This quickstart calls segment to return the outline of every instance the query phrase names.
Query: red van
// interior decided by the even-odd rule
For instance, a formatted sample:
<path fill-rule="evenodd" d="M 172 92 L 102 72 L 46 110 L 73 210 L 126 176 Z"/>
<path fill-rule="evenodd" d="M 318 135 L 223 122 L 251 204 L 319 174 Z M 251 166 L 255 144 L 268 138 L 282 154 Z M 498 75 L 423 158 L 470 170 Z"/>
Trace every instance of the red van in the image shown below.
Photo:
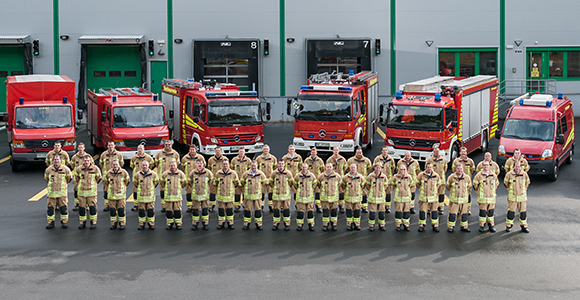
<path fill-rule="evenodd" d="M 497 156 L 497 162 L 503 170 L 507 159 L 513 155 L 514 149 L 519 148 L 530 166 L 529 175 L 548 175 L 551 180 L 557 180 L 560 166 L 565 162 L 569 164 L 573 159 L 575 142 L 574 129 L 574 115 L 571 101 L 560 93 L 557 98 L 544 94 L 526 94 L 511 101 L 511 106 L 509 110 L 501 132 L 498 130 L 496 137 L 500 138 Z"/>

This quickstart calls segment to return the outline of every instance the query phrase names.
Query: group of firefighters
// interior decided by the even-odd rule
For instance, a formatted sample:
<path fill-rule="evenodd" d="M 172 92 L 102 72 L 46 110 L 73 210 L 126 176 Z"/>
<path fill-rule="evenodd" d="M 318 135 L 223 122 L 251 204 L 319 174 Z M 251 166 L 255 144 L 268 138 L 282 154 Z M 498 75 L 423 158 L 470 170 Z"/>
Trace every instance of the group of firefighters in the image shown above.
<path fill-rule="evenodd" d="M 475 190 L 479 207 L 479 232 L 496 232 L 494 225 L 494 214 L 500 169 L 489 152 L 485 153 L 484 160 L 477 165 L 468 157 L 466 148 L 460 148 L 460 156 L 452 162 L 452 174 L 445 179 L 448 163 L 436 147 L 422 170 L 409 151 L 397 162 L 389 155 L 386 146 L 373 162 L 363 155 L 362 149 L 356 149 L 354 156 L 347 160 L 341 155 L 338 147 L 333 148 L 333 153 L 324 163 L 314 146 L 304 160 L 290 144 L 288 153 L 279 160 L 271 154 L 269 146 L 265 145 L 262 153 L 253 160 L 246 156 L 243 147 L 231 160 L 224 156 L 219 146 L 215 148 L 215 154 L 206 162 L 193 145 L 183 158 L 172 147 L 172 141 L 166 139 L 163 150 L 154 157 L 146 154 L 142 144 L 130 161 L 133 178 L 123 168 L 123 156 L 115 147 L 114 142 L 109 142 L 105 151 L 99 157 L 99 167 L 95 165 L 92 156 L 86 153 L 84 144 L 79 144 L 77 153 L 70 159 L 59 143 L 47 154 L 45 178 L 48 184 L 47 230 L 54 227 L 56 210 L 60 211 L 60 221 L 64 229 L 68 226 L 67 191 L 68 183 L 74 182 L 75 211 L 78 210 L 80 229 L 86 228 L 88 210 L 90 230 L 97 227 L 97 187 L 102 179 L 105 211 L 109 212 L 112 230 L 126 228 L 126 188 L 132 181 L 134 206 L 131 211 L 138 211 L 139 230 L 155 228 L 155 210 L 156 186 L 160 185 L 161 210 L 166 216 L 166 230 L 181 230 L 183 225 L 182 202 L 184 189 L 187 203 L 187 212 L 192 214 L 192 230 L 197 230 L 200 225 L 208 231 L 209 215 L 217 205 L 218 229 L 234 229 L 234 213 L 243 209 L 244 230 L 249 229 L 253 219 L 256 229 L 262 230 L 263 210 L 266 203 L 273 216 L 273 230 L 278 230 L 280 222 L 284 224 L 284 230 L 290 230 L 291 218 L 290 209 L 293 198 L 295 203 L 297 231 L 302 231 L 306 222 L 310 231 L 315 231 L 314 212 L 322 213 L 322 231 L 337 230 L 339 211 L 346 214 L 346 230 L 361 230 L 361 213 L 368 213 L 369 230 L 373 232 L 378 219 L 378 229 L 386 231 L 386 218 L 394 201 L 396 231 L 410 231 L 410 215 L 415 213 L 415 200 L 417 193 L 419 213 L 419 232 L 424 232 L 430 215 L 432 230 L 439 233 L 439 215 L 443 214 L 445 203 L 445 190 L 450 191 L 447 224 L 448 232 L 453 232 L 458 218 L 461 231 L 469 232 L 468 217 L 471 213 L 471 189 Z M 513 156 L 506 162 L 504 184 L 508 191 L 506 225 L 506 231 L 511 231 L 517 210 L 522 231 L 528 233 L 526 206 L 528 188 L 530 181 L 527 172 L 530 166 L 517 148 Z"/>

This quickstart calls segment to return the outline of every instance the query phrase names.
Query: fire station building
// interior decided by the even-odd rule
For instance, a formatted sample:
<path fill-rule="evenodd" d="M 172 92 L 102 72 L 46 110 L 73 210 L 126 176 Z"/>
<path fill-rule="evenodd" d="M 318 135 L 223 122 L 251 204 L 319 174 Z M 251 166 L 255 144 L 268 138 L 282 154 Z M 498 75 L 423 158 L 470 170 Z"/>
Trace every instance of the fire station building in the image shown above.
<path fill-rule="evenodd" d="M 380 73 L 380 101 L 386 102 L 396 93 L 399 84 L 437 75 L 454 76 L 495 75 L 500 79 L 500 97 L 508 98 L 532 91 L 547 93 L 565 93 L 576 104 L 580 104 L 580 20 L 576 15 L 580 4 L 573 1 L 507 0 L 468 1 L 458 0 L 370 0 L 359 2 L 339 0 L 332 1 L 280 0 L 222 0 L 210 1 L 166 0 L 160 1 L 118 0 L 85 1 L 63 0 L 23 0 L 7 2 L 0 12 L 0 80 L 5 81 L 7 76 L 25 74 L 64 74 L 77 82 L 79 109 L 86 108 L 86 89 L 139 86 L 160 94 L 162 78 L 214 79 L 220 82 L 235 83 L 244 90 L 255 90 L 262 99 L 273 104 L 272 120 L 289 121 L 285 113 L 286 98 L 295 96 L 310 74 L 370 70 Z M 5 111 L 5 85 L 0 85 L 0 111 Z"/>

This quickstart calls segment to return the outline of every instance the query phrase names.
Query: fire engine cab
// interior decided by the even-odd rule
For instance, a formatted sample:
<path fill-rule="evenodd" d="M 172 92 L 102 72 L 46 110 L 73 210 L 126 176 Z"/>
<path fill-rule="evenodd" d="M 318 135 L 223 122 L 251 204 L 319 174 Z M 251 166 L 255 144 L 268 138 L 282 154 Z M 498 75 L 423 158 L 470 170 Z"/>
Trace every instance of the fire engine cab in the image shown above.
<path fill-rule="evenodd" d="M 223 155 L 236 154 L 241 147 L 249 154 L 261 153 L 264 144 L 262 107 L 255 91 L 241 91 L 235 84 L 219 83 L 214 80 L 205 80 L 198 82 L 174 79 L 164 79 L 162 83 L 162 100 L 169 109 L 169 125 L 171 136 L 177 142 L 184 145 L 196 145 L 199 152 L 205 155 L 213 155 L 217 146 L 221 146 Z M 270 104 L 266 103 L 266 120 L 270 120 Z"/>
<path fill-rule="evenodd" d="M 307 151 L 314 146 L 321 152 L 331 152 L 334 146 L 338 146 L 342 152 L 353 153 L 356 146 L 367 148 L 372 147 L 374 134 L 378 125 L 378 74 L 370 71 L 365 71 L 357 74 L 325 73 L 312 75 L 309 79 L 307 85 L 302 86 L 296 98 L 287 100 L 287 114 L 294 116 L 294 136 L 293 143 L 297 151 Z"/>

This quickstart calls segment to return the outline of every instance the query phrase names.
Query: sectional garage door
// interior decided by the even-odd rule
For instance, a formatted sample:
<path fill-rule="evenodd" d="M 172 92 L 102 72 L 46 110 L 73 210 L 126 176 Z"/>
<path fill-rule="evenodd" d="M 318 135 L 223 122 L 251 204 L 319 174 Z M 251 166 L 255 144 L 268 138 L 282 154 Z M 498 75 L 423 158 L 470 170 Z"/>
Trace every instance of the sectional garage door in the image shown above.
<path fill-rule="evenodd" d="M 109 46 L 91 45 L 87 47 L 87 88 L 93 90 L 98 90 L 99 88 L 134 87 L 141 87 L 140 51 L 138 46 Z"/>

